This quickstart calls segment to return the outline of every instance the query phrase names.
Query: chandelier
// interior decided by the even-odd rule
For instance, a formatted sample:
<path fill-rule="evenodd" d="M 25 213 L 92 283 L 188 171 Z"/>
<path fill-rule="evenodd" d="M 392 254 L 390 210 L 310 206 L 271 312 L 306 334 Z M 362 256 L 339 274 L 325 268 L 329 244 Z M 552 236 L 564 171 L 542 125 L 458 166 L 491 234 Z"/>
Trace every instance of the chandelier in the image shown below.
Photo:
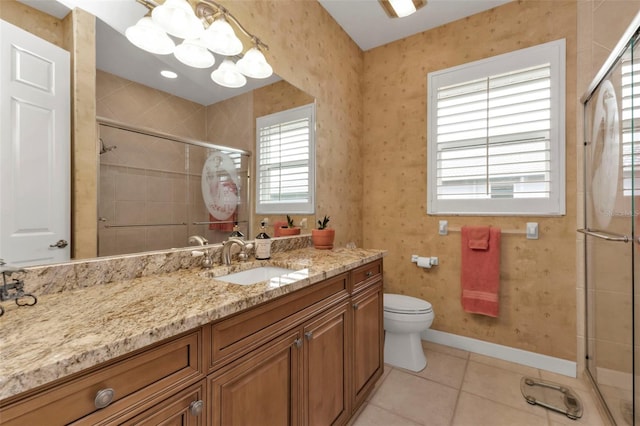
<path fill-rule="evenodd" d="M 244 86 L 247 82 L 246 77 L 260 79 L 269 77 L 274 72 L 261 51 L 268 50 L 268 46 L 257 37 L 246 30 L 240 23 L 226 8 L 212 0 L 196 0 L 191 3 L 186 0 L 166 0 L 161 5 L 152 0 L 136 0 L 149 9 L 149 13 L 125 31 L 126 38 L 136 46 L 148 52 L 159 55 L 173 54 L 180 62 L 191 67 L 204 69 L 212 67 L 215 63 L 213 52 L 224 57 L 220 65 L 211 74 L 211 80 L 224 87 L 236 88 Z M 250 39 L 253 46 L 242 55 L 244 47 L 241 41 L 236 35 L 231 23 Z M 173 39 L 178 39 L 178 45 Z"/>

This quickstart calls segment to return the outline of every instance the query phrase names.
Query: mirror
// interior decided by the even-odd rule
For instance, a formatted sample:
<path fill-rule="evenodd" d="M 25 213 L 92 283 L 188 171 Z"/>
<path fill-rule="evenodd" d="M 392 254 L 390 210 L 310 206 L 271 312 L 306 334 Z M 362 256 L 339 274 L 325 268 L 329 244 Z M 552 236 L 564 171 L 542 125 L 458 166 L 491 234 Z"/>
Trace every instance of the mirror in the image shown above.
<path fill-rule="evenodd" d="M 233 222 L 238 222 L 241 232 L 250 238 L 258 232 L 254 222 L 249 178 L 254 168 L 250 154 L 255 147 L 255 119 L 260 116 L 314 102 L 312 97 L 276 76 L 263 80 L 249 79 L 251 86 L 240 89 L 228 89 L 215 85 L 209 78 L 210 70 L 187 69 L 183 84 L 156 77 L 154 61 L 161 67 L 179 72 L 187 68 L 170 55 L 160 58 L 134 47 L 119 33 L 98 19 L 96 25 L 96 43 L 97 49 L 96 104 L 98 117 L 126 125 L 130 130 L 99 123 L 99 148 L 98 255 L 115 255 L 188 246 L 189 235 L 201 235 L 211 243 L 223 242 L 232 230 Z M 204 165 L 212 158 L 218 161 L 232 161 L 237 182 L 232 185 L 238 197 L 238 207 L 230 215 L 217 215 L 206 210 L 201 182 Z M 143 134 L 140 129 L 150 130 L 170 136 L 161 138 Z M 218 149 L 197 142 L 212 143 L 229 149 Z M 207 90 L 197 89 L 205 82 Z M 197 143 L 184 143 L 185 138 Z"/>
<path fill-rule="evenodd" d="M 312 97 L 283 81 L 277 76 L 264 80 L 250 79 L 245 91 L 218 87 L 210 79 L 211 68 L 195 76 L 197 70 L 191 70 L 179 63 L 170 55 L 163 57 L 148 54 L 132 45 L 108 25 L 96 18 L 96 38 L 97 78 L 96 103 L 99 107 L 98 115 L 117 121 L 155 129 L 162 132 L 201 141 L 211 141 L 220 145 L 235 147 L 252 153 L 255 143 L 254 130 L 256 114 L 267 114 L 278 109 L 295 106 L 290 104 L 293 99 L 304 99 L 304 103 L 314 102 Z M 178 66 L 184 72 L 187 89 L 173 81 L 160 79 L 153 70 L 158 66 Z M 87 235 L 71 235 L 71 244 L 84 248 L 82 258 L 91 257 L 96 250 L 94 232 Z M 69 9 L 55 11 L 46 7 L 59 2 L 21 1 L 54 16 L 62 22 L 69 13 Z M 253 190 L 248 184 L 245 192 L 248 198 L 243 207 L 254 227 L 248 231 L 248 237 L 255 236 L 257 228 L 251 200 Z M 81 193 L 87 196 L 89 205 L 82 219 L 97 220 L 93 192 L 84 192 L 84 186 Z M 88 155 L 91 169 L 99 163 L 100 140 L 96 138 L 95 143 Z M 139 247 L 130 247 L 122 251 L 130 253 L 141 250 L 170 248 L 179 246 L 171 241 L 167 246 Z M 105 150 L 118 145 L 118 139 L 109 135 L 103 138 Z M 107 9 L 114 12 L 127 2 L 108 2 Z M 25 29 L 37 34 L 26 10 Z M 124 145 L 106 152 L 112 154 L 124 152 Z M 248 160 L 246 170 L 250 173 L 254 166 Z M 178 119 L 178 111 L 189 112 Z M 81 202 L 75 213 L 83 213 Z M 189 246 L 186 238 L 179 247 Z M 272 222 L 285 217 L 270 217 Z M 137 15 L 127 14 L 134 22 Z M 313 224 L 315 219 L 309 216 L 308 223 Z M 198 82 L 207 83 L 203 90 Z M 85 48 L 88 58 L 93 55 Z M 90 20 L 82 18 L 82 25 Z M 148 194 L 146 186 L 141 194 Z M 199 154 L 204 162 L 205 154 Z M 126 54 L 130 49 L 134 55 Z M 156 84 L 161 84 L 154 88 L 149 87 Z M 104 1 L 95 4 L 105 5 Z M 89 144 L 94 144 L 90 137 Z M 219 131 L 226 128 L 226 132 Z"/>

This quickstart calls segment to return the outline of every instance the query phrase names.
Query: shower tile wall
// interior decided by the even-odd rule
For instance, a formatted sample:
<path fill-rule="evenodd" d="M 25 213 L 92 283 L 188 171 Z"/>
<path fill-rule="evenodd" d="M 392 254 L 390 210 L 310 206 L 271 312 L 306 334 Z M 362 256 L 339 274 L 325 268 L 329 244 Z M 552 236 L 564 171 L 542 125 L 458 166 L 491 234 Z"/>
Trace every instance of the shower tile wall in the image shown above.
<path fill-rule="evenodd" d="M 188 211 L 201 212 L 191 221 L 208 221 L 200 194 L 200 175 L 205 153 L 205 149 L 191 150 L 192 162 L 200 164 L 193 170 L 197 175 L 189 179 L 186 172 L 185 145 L 134 133 L 100 126 L 100 136 L 106 148 L 117 147 L 100 156 L 100 195 L 99 216 L 108 220 L 99 224 L 99 256 L 185 246 L 191 231 L 188 226 L 165 226 L 105 228 L 104 224 L 115 225 L 188 223 Z M 205 107 L 132 82 L 102 71 L 97 71 L 97 115 L 137 126 L 153 128 L 159 131 L 194 139 L 205 140 Z"/>

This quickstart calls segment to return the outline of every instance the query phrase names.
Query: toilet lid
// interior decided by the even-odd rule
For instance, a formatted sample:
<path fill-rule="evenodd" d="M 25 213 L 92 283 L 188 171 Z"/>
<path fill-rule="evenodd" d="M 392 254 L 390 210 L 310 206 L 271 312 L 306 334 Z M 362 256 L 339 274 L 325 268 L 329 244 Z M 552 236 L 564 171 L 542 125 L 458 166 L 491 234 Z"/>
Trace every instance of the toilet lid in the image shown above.
<path fill-rule="evenodd" d="M 399 313 L 410 313 L 415 314 L 432 312 L 432 305 L 428 302 L 424 300 L 409 296 L 397 294 L 388 294 L 384 293 L 383 300 L 384 310 L 388 312 Z"/>

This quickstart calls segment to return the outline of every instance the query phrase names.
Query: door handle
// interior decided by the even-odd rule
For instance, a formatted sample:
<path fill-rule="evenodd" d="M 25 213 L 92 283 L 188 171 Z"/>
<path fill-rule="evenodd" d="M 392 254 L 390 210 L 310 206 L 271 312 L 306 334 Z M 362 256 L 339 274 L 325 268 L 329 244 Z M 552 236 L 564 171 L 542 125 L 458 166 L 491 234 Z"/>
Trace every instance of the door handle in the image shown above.
<path fill-rule="evenodd" d="M 54 248 L 64 248 L 68 246 L 68 242 L 66 240 L 62 239 L 58 241 L 55 244 L 49 245 L 49 247 Z"/>
<path fill-rule="evenodd" d="M 605 231 L 599 230 L 594 230 L 587 228 L 583 229 L 579 229 L 576 231 L 584 234 L 609 241 L 619 242 L 623 242 L 627 243 L 629 241 L 629 237 L 625 235 L 616 234 Z"/>

